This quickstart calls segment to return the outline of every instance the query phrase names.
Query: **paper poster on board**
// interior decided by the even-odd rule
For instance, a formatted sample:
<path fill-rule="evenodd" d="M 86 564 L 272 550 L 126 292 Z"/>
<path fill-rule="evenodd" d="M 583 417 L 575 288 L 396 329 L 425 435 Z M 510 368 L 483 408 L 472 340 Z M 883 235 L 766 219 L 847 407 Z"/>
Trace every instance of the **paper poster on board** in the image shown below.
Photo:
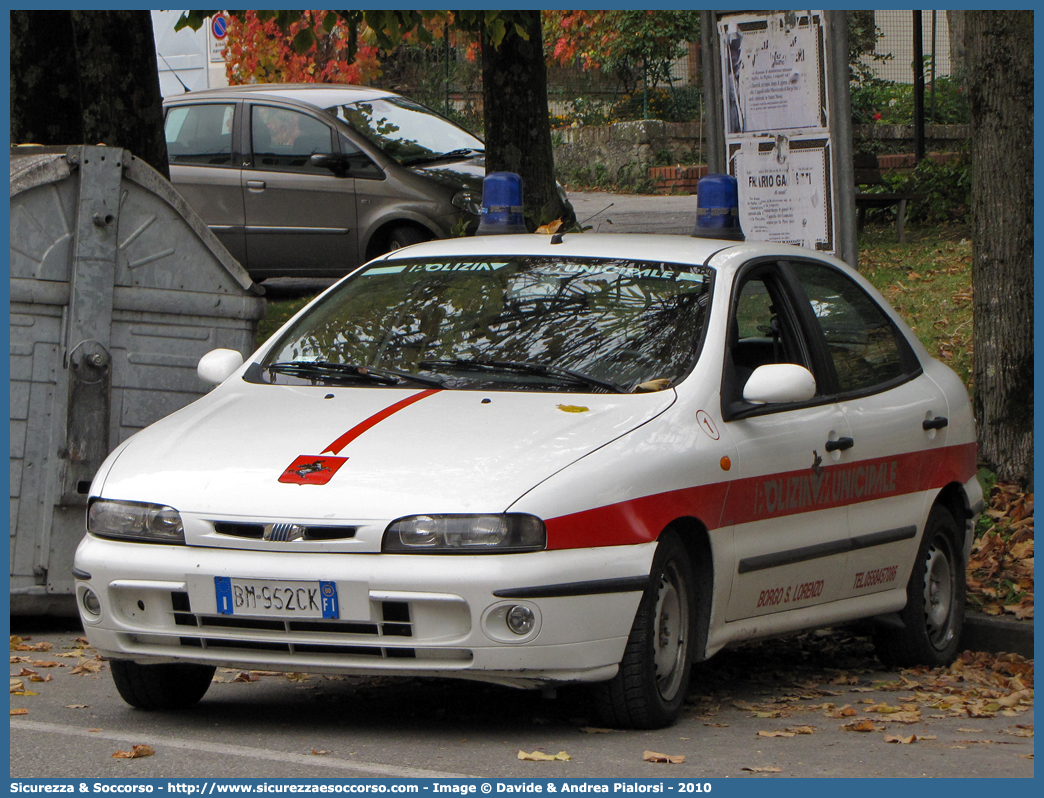
<path fill-rule="evenodd" d="M 721 46 L 726 135 L 730 136 L 792 129 L 827 128 L 822 16 L 815 12 L 781 12 L 764 15 L 739 15 L 727 17 L 718 23 Z"/>
<path fill-rule="evenodd" d="M 754 138 L 734 143 L 730 148 L 739 194 L 740 223 L 746 237 L 751 240 L 795 245 L 826 252 L 833 252 L 834 248 L 830 186 L 830 146 L 827 138 L 790 138 L 780 135 Z"/>

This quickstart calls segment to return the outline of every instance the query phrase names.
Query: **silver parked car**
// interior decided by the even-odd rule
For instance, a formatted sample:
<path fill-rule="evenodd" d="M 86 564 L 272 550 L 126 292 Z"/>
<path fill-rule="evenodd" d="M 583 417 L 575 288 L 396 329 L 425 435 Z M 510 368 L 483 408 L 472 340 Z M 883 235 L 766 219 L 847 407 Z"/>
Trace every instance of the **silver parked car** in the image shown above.
<path fill-rule="evenodd" d="M 379 254 L 421 241 L 450 236 L 459 224 L 477 225 L 484 169 L 484 142 L 427 107 L 392 92 L 366 87 L 326 84 L 259 84 L 188 93 L 165 101 L 165 131 L 172 182 L 255 280 L 276 276 L 340 276 Z"/>

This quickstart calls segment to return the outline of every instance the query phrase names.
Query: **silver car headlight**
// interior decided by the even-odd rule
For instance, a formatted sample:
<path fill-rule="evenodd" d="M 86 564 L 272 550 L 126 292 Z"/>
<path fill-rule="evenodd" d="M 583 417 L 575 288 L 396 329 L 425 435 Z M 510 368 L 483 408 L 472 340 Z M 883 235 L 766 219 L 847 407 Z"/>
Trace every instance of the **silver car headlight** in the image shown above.
<path fill-rule="evenodd" d="M 481 192 L 477 192 L 467 189 L 459 191 L 455 194 L 451 201 L 452 205 L 465 212 L 475 216 L 479 216 L 481 209 Z"/>
<path fill-rule="evenodd" d="M 536 551 L 546 549 L 546 527 L 540 519 L 530 515 L 513 513 L 505 514 L 416 515 L 398 519 L 389 525 L 383 537 L 382 552 L 393 553 L 456 554 L 511 553 Z"/>
<path fill-rule="evenodd" d="M 184 544 L 184 529 L 179 512 L 168 506 L 146 503 L 96 499 L 88 507 L 88 532 L 93 535 L 112 539 L 179 544 Z"/>

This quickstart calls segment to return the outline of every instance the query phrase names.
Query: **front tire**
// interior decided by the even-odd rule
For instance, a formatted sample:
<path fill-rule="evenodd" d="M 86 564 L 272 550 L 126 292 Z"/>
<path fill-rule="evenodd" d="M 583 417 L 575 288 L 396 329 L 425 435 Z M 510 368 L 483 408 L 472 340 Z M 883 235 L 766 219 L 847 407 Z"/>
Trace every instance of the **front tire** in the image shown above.
<path fill-rule="evenodd" d="M 150 665 L 142 665 L 128 660 L 112 659 L 110 665 L 114 682 L 121 697 L 131 706 L 146 710 L 174 710 L 187 709 L 200 701 L 209 688 L 216 669 L 214 666 L 180 663 L 170 663 Z"/>
<path fill-rule="evenodd" d="M 674 722 L 680 713 L 687 694 L 691 670 L 696 611 L 694 576 L 688 554 L 678 535 L 668 530 L 659 539 L 648 585 L 639 606 L 617 674 L 612 680 L 593 686 L 594 708 L 604 724 L 620 728 L 650 729 L 661 728 Z"/>
<path fill-rule="evenodd" d="M 907 603 L 900 616 L 905 628 L 880 628 L 875 632 L 874 641 L 878 658 L 886 665 L 898 667 L 921 665 L 940 667 L 950 664 L 958 653 L 964 616 L 965 592 L 964 563 L 959 555 L 961 535 L 957 522 L 946 508 L 935 505 L 930 513 L 920 548 L 907 588 Z"/>
<path fill-rule="evenodd" d="M 389 233 L 386 239 L 386 245 L 385 252 L 391 252 L 415 244 L 431 240 L 430 234 L 416 227 L 409 225 L 400 225 L 393 228 Z"/>

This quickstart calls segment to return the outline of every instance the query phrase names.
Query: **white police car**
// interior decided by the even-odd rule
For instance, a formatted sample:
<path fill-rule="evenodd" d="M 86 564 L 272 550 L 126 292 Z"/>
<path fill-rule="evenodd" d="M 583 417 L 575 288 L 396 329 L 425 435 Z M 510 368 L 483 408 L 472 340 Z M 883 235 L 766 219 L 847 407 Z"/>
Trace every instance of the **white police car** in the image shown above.
<path fill-rule="evenodd" d="M 125 441 L 106 459 L 91 488 L 87 534 L 76 554 L 77 599 L 90 642 L 110 660 L 120 695 L 137 708 L 182 708 L 204 696 L 216 665 L 313 672 L 461 677 L 521 687 L 588 681 L 603 722 L 629 727 L 660 727 L 676 718 L 688 689 L 690 666 L 733 642 L 865 618 L 875 618 L 877 648 L 888 663 L 945 663 L 955 655 L 963 617 L 964 567 L 980 502 L 972 412 L 961 381 L 928 353 L 872 286 L 839 261 L 797 248 L 676 236 L 489 236 L 441 241 L 398 250 L 358 270 L 308 306 L 244 363 L 238 354 L 220 349 L 200 361 L 200 376 L 221 385 L 207 396 Z"/>

